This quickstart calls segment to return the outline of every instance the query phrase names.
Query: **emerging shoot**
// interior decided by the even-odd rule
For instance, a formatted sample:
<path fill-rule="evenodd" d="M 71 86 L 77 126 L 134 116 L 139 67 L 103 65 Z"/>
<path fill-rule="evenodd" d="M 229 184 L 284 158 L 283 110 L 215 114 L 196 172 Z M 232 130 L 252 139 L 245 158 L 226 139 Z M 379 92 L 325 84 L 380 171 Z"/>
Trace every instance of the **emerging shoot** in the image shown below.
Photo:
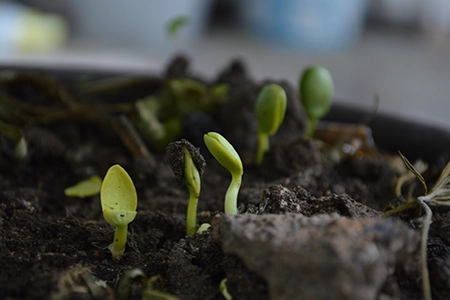
<path fill-rule="evenodd" d="M 226 193 L 225 200 L 225 213 L 232 214 L 238 214 L 237 203 L 237 197 L 242 180 L 243 168 L 242 162 L 238 154 L 231 144 L 221 135 L 215 132 L 210 132 L 204 135 L 204 141 L 208 149 L 218 162 L 231 173 L 232 179 L 229 187 Z"/>
<path fill-rule="evenodd" d="M 137 214 L 136 210 L 137 206 L 137 194 L 132 180 L 126 171 L 119 165 L 114 165 L 107 171 L 102 184 L 100 194 L 103 215 L 107 223 L 116 228 L 114 240 L 108 247 L 111 252 L 114 259 L 120 258 L 124 252 L 127 239 L 127 230 L 128 224 L 132 222 Z"/>
<path fill-rule="evenodd" d="M 166 159 L 172 169 L 179 184 L 183 182 L 185 183 L 189 190 L 190 198 L 188 205 L 187 214 L 186 232 L 187 236 L 192 236 L 197 231 L 197 224 L 196 220 L 198 203 L 201 187 L 201 177 L 206 163 L 198 148 L 196 148 L 186 140 L 182 139 L 181 141 L 171 142 L 167 148 L 167 154 Z"/>
<path fill-rule="evenodd" d="M 265 86 L 260 92 L 255 105 L 255 109 L 258 127 L 258 144 L 255 162 L 258 165 L 262 165 L 264 154 L 268 151 L 270 146 L 269 141 L 269 137 L 275 134 L 282 123 L 284 119 L 287 101 L 285 92 L 282 87 L 276 84 L 271 84 Z"/>
<path fill-rule="evenodd" d="M 226 300 L 231 300 L 233 299 L 231 295 L 229 294 L 226 283 L 227 283 L 227 278 L 225 278 L 220 282 L 219 287 L 219 289 L 221 293 Z"/>
<path fill-rule="evenodd" d="M 308 117 L 308 122 L 306 132 L 306 137 L 313 137 L 318 120 L 327 114 L 331 107 L 334 90 L 334 84 L 331 75 L 327 69 L 319 66 L 316 66 L 305 69 L 300 79 L 300 95 L 302 104 Z"/>

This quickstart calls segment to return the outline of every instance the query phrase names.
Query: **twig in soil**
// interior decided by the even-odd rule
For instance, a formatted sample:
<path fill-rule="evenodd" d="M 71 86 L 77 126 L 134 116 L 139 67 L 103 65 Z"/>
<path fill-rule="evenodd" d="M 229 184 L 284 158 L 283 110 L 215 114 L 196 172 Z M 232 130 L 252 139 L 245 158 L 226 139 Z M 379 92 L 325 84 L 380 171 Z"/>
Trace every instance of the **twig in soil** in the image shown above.
<path fill-rule="evenodd" d="M 147 148 L 140 135 L 136 130 L 126 115 L 121 115 L 112 120 L 112 125 L 124 144 L 136 158 L 141 157 L 147 157 L 151 156 Z"/>

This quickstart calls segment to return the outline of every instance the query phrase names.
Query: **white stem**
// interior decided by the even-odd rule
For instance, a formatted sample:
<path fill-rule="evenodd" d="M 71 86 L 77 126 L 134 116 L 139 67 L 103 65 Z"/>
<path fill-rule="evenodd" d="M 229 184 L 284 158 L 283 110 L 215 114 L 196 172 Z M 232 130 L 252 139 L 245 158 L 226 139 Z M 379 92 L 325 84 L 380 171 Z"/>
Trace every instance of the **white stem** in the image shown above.
<path fill-rule="evenodd" d="M 425 212 L 425 218 L 423 224 L 421 236 L 421 260 L 422 276 L 423 296 L 425 300 L 432 300 L 431 289 L 427 264 L 427 242 L 429 230 L 432 218 L 432 212 L 430 208 L 425 201 L 424 197 L 418 197 L 417 200 Z"/>
<path fill-rule="evenodd" d="M 237 199 L 242 179 L 242 177 L 239 173 L 239 175 L 232 175 L 232 179 L 229 187 L 226 193 L 225 200 L 225 213 L 230 214 L 236 214 L 238 213 L 237 204 Z"/>

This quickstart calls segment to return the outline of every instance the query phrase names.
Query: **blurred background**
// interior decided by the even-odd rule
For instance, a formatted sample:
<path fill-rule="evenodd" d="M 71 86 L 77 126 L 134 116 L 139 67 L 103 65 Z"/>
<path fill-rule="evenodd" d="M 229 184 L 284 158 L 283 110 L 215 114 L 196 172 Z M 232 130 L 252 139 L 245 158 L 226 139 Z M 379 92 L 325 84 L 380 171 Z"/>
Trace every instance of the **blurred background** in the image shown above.
<path fill-rule="evenodd" d="M 334 77 L 338 101 L 368 109 L 373 107 L 375 94 L 380 94 L 380 112 L 398 115 L 450 129 L 450 103 L 448 96 L 450 89 L 450 1 L 446 0 L 265 0 L 94 0 L 32 0 L 12 1 L 0 0 L 0 65 L 42 66 L 52 68 L 99 69 L 159 73 L 176 53 L 185 53 L 191 60 L 191 68 L 203 77 L 214 76 L 234 58 L 243 58 L 255 79 L 287 79 L 295 84 L 303 68 L 318 63 L 328 68 Z M 185 17 L 187 22 L 174 37 L 168 37 L 167 24 L 176 17 Z"/>

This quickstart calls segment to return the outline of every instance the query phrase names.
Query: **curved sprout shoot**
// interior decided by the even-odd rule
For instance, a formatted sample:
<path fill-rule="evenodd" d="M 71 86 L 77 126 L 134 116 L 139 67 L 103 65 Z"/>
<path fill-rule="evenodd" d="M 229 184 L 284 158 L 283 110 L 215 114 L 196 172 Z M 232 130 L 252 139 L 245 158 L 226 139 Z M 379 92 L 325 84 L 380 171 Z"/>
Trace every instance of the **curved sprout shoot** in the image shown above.
<path fill-rule="evenodd" d="M 204 135 L 204 141 L 208 149 L 218 162 L 230 172 L 232 179 L 229 187 L 226 193 L 225 200 L 225 213 L 232 214 L 238 214 L 237 203 L 237 198 L 242 179 L 243 171 L 243 167 L 242 162 L 238 154 L 231 144 L 221 135 L 215 132 L 210 132 Z"/>

